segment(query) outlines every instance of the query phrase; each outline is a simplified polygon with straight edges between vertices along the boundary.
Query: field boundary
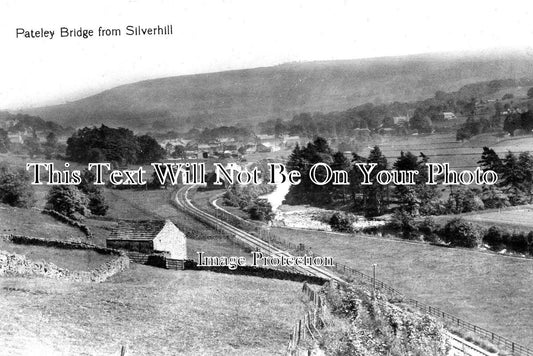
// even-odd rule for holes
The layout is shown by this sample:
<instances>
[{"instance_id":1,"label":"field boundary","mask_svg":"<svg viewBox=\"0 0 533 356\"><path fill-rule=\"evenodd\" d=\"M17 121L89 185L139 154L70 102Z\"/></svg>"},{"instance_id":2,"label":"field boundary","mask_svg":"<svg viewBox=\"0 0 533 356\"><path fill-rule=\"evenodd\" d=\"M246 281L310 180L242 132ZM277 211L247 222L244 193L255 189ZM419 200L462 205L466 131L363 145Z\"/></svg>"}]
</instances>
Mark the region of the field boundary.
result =
<instances>
[{"instance_id":1,"label":"field boundary","mask_svg":"<svg viewBox=\"0 0 533 356\"><path fill-rule=\"evenodd\" d=\"M117 256L117 258L104 263L92 270L88 271L72 271L65 268L61 268L50 262L40 263L28 259L23 255L6 252L7 253L0 253L0 272L4 271L5 274L26 275L34 275L58 279L62 279L83 282L103 282L115 274L129 268L130 260L126 254L122 251L102 247L79 242L71 242L31 237L20 235L12 235L0 234L0 239L17 244L33 245L75 250L75 249L88 250L94 251L98 253Z\"/></svg>"}]
</instances>

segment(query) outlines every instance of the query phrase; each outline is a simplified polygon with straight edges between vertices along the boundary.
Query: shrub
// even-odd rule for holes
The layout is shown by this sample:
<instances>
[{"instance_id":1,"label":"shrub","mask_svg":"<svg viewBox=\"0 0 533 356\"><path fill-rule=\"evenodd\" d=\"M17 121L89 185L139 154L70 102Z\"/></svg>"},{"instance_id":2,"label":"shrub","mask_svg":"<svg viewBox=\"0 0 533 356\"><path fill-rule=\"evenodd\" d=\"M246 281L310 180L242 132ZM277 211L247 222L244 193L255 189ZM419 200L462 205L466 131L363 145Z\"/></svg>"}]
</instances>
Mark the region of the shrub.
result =
<instances>
[{"instance_id":1,"label":"shrub","mask_svg":"<svg viewBox=\"0 0 533 356\"><path fill-rule=\"evenodd\" d=\"M398 229L402 232L402 237L405 239L415 239L417 236L417 229L414 217L410 214L402 209L400 209L395 211L391 224L392 227Z\"/></svg>"},{"instance_id":2,"label":"shrub","mask_svg":"<svg viewBox=\"0 0 533 356\"><path fill-rule=\"evenodd\" d=\"M84 216L88 214L88 199L81 191L74 186L68 185L58 185L51 188L48 194L47 199L46 209L54 210L69 217L73 217L76 212Z\"/></svg>"},{"instance_id":3,"label":"shrub","mask_svg":"<svg viewBox=\"0 0 533 356\"><path fill-rule=\"evenodd\" d=\"M487 231L483 237L483 242L489 245L493 248L499 249L502 244L509 238L506 237L512 233L508 230L497 226L491 226Z\"/></svg>"},{"instance_id":4,"label":"shrub","mask_svg":"<svg viewBox=\"0 0 533 356\"><path fill-rule=\"evenodd\" d=\"M333 231L348 233L354 232L353 224L355 221L353 215L340 212L335 212L332 216L329 221L329 223Z\"/></svg>"},{"instance_id":5,"label":"shrub","mask_svg":"<svg viewBox=\"0 0 533 356\"><path fill-rule=\"evenodd\" d=\"M30 183L30 177L25 171L21 170L14 172L10 171L7 167L2 166L0 169L0 202L6 204L17 207L29 208L35 203L33 188Z\"/></svg>"},{"instance_id":6,"label":"shrub","mask_svg":"<svg viewBox=\"0 0 533 356\"><path fill-rule=\"evenodd\" d=\"M92 214L102 216L106 215L109 208L109 206L106 202L103 194L102 193L101 189L94 189L88 193L88 208Z\"/></svg>"},{"instance_id":7,"label":"shrub","mask_svg":"<svg viewBox=\"0 0 533 356\"><path fill-rule=\"evenodd\" d=\"M440 227L437 223L434 218L430 217L426 217L418 226L418 230L424 235L425 240L432 242L437 242L440 240L439 237Z\"/></svg>"},{"instance_id":8,"label":"shrub","mask_svg":"<svg viewBox=\"0 0 533 356\"><path fill-rule=\"evenodd\" d=\"M479 246L481 242L482 235L479 227L460 218L449 221L445 226L443 232L443 237L444 241L449 243L454 246L470 247L470 248Z\"/></svg>"},{"instance_id":9,"label":"shrub","mask_svg":"<svg viewBox=\"0 0 533 356\"><path fill-rule=\"evenodd\" d=\"M524 232L513 232L507 229L496 226L491 226L484 235L483 241L488 244L493 248L499 250L504 248L521 253L531 253L531 246L533 242L533 231L528 234Z\"/></svg>"},{"instance_id":10,"label":"shrub","mask_svg":"<svg viewBox=\"0 0 533 356\"><path fill-rule=\"evenodd\" d=\"M274 215L271 204L265 199L256 198L248 207L248 211L250 218L254 220L265 221L270 221L273 219Z\"/></svg>"}]
</instances>

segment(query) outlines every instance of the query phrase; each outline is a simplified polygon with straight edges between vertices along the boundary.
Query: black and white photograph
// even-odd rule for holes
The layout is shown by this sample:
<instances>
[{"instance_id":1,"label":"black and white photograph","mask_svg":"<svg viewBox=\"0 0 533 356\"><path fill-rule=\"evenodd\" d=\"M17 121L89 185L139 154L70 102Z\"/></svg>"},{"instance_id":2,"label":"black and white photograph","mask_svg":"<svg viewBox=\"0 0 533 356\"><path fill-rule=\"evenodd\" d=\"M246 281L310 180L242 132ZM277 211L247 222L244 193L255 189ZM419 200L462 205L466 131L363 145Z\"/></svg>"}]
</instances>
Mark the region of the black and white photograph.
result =
<instances>
[{"instance_id":1,"label":"black and white photograph","mask_svg":"<svg viewBox=\"0 0 533 356\"><path fill-rule=\"evenodd\" d=\"M533 356L533 3L515 0L503 1L209 0L94 0L0 0L0 347L0 356L153 356L196 355L371 356Z\"/></svg>"}]
</instances>

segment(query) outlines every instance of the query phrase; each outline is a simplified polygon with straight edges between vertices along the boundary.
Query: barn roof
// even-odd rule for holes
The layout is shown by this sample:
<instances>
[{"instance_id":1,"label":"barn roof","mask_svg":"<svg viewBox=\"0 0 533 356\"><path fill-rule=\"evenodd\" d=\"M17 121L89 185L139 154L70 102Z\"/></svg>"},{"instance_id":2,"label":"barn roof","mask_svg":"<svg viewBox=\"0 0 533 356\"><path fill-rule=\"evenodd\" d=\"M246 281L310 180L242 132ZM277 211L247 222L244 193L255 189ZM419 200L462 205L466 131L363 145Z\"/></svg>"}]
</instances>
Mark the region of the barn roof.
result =
<instances>
[{"instance_id":1,"label":"barn roof","mask_svg":"<svg viewBox=\"0 0 533 356\"><path fill-rule=\"evenodd\" d=\"M164 227L167 221L163 220L140 220L136 221L119 221L117 229L114 229L109 238L111 240L127 240L146 241L150 241L154 239Z\"/></svg>"}]
</instances>

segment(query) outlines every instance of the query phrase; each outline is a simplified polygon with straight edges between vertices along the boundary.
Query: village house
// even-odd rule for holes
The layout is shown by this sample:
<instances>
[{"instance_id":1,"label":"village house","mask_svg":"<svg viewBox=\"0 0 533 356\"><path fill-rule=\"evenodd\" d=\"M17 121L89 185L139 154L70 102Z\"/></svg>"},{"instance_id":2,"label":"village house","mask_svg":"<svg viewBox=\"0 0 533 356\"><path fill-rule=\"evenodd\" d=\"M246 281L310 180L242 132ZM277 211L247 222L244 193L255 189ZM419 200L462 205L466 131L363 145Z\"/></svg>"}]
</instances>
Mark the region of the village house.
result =
<instances>
[{"instance_id":1,"label":"village house","mask_svg":"<svg viewBox=\"0 0 533 356\"><path fill-rule=\"evenodd\" d=\"M398 116L391 118L393 119L393 123L394 125L407 124L409 123L409 117L407 116Z\"/></svg>"},{"instance_id":2,"label":"village house","mask_svg":"<svg viewBox=\"0 0 533 356\"><path fill-rule=\"evenodd\" d=\"M182 266L187 257L186 238L185 234L180 230L169 220L141 220L137 221L119 221L117 228L111 234L106 241L106 247L111 248L125 250L130 258L133 258L134 262L149 263L150 256L158 255L175 262L180 261Z\"/></svg>"},{"instance_id":3,"label":"village house","mask_svg":"<svg viewBox=\"0 0 533 356\"><path fill-rule=\"evenodd\" d=\"M281 148L281 140L277 139L274 135L257 135L257 152L275 152L280 150Z\"/></svg>"},{"instance_id":4,"label":"village house","mask_svg":"<svg viewBox=\"0 0 533 356\"><path fill-rule=\"evenodd\" d=\"M454 113L450 112L443 112L442 115L443 119L446 120L452 120L457 119L457 118Z\"/></svg>"}]
</instances>

